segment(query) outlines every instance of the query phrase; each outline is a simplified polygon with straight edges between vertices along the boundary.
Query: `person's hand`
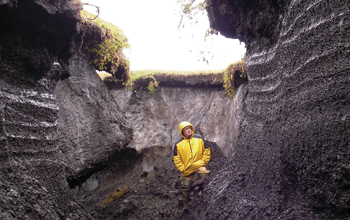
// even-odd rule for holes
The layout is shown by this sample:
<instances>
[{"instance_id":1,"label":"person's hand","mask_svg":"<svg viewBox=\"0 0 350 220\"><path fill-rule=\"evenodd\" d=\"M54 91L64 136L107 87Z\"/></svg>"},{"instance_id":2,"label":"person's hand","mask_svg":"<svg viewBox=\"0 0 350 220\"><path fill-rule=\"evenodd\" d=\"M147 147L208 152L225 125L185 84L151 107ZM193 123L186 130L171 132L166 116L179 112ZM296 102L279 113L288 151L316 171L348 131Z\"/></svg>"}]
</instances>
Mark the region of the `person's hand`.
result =
<instances>
[{"instance_id":1,"label":"person's hand","mask_svg":"<svg viewBox=\"0 0 350 220\"><path fill-rule=\"evenodd\" d=\"M200 167L197 171L197 173L209 173L211 172L207 170L206 167L202 166L204 167Z\"/></svg>"}]
</instances>

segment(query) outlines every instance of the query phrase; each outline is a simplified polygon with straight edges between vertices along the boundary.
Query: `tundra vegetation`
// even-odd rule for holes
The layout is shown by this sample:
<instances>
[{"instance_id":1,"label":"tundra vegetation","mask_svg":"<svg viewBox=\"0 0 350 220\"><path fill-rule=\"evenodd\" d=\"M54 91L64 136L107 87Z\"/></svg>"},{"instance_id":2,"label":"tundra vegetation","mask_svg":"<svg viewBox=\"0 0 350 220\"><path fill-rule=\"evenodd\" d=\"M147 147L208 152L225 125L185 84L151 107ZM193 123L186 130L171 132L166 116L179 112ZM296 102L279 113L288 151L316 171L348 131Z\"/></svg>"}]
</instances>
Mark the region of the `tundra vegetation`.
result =
<instances>
[{"instance_id":1,"label":"tundra vegetation","mask_svg":"<svg viewBox=\"0 0 350 220\"><path fill-rule=\"evenodd\" d=\"M80 50L81 54L85 56L87 53L89 56L90 62L97 70L101 71L105 71L110 73L119 80L127 80L129 73L129 61L125 57L123 53L123 48L129 48L130 46L127 38L122 30L116 26L101 19L97 16L90 13L84 10L81 11L82 23L82 30Z\"/></svg>"}]
</instances>

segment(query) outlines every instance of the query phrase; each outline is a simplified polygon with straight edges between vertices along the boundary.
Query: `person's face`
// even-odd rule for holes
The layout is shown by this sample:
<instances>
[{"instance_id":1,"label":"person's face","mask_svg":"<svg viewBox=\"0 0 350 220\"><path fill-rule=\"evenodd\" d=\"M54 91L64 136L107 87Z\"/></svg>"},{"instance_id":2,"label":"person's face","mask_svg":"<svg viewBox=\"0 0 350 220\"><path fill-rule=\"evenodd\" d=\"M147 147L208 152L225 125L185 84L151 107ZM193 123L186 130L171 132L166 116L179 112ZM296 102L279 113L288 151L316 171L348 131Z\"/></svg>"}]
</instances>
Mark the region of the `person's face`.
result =
<instances>
[{"instance_id":1,"label":"person's face","mask_svg":"<svg viewBox=\"0 0 350 220\"><path fill-rule=\"evenodd\" d=\"M186 138L190 138L192 134L192 128L190 127L186 128L183 130L183 133Z\"/></svg>"}]
</instances>

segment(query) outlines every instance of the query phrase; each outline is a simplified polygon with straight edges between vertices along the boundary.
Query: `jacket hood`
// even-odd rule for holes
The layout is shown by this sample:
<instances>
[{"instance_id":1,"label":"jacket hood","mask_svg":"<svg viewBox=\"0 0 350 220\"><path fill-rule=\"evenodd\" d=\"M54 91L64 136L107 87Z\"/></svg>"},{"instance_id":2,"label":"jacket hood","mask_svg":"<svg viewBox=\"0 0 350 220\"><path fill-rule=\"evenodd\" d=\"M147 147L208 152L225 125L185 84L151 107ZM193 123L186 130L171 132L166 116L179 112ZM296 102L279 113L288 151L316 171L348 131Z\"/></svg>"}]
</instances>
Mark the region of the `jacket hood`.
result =
<instances>
[{"instance_id":1,"label":"jacket hood","mask_svg":"<svg viewBox=\"0 0 350 220\"><path fill-rule=\"evenodd\" d=\"M182 133L182 129L188 126L191 126L192 128L192 134L190 138L193 137L194 131L193 127L191 123L186 121L184 121L180 123L179 126L179 130L182 137L183 138L187 139Z\"/></svg>"}]
</instances>

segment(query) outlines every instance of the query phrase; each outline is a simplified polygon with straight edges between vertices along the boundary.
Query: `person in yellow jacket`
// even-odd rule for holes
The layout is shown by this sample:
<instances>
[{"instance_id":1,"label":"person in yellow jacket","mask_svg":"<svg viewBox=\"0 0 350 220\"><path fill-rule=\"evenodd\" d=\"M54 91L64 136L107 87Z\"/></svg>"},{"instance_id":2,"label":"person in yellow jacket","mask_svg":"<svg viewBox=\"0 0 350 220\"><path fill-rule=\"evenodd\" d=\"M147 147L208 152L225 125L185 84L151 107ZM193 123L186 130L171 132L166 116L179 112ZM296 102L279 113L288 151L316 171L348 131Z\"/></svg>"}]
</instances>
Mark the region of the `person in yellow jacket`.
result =
<instances>
[{"instance_id":1,"label":"person in yellow jacket","mask_svg":"<svg viewBox=\"0 0 350 220\"><path fill-rule=\"evenodd\" d=\"M182 137L180 140L175 143L173 150L173 157L175 166L177 167L182 174L181 189L183 193L184 201L184 209L190 199L190 193L191 187L194 181L195 174L197 173L199 178L204 178L208 176L210 172L206 168L207 163L210 161L211 154L210 149L206 144L202 136L194 134L194 130L192 124L186 121L179 123L179 130Z\"/></svg>"}]
</instances>

